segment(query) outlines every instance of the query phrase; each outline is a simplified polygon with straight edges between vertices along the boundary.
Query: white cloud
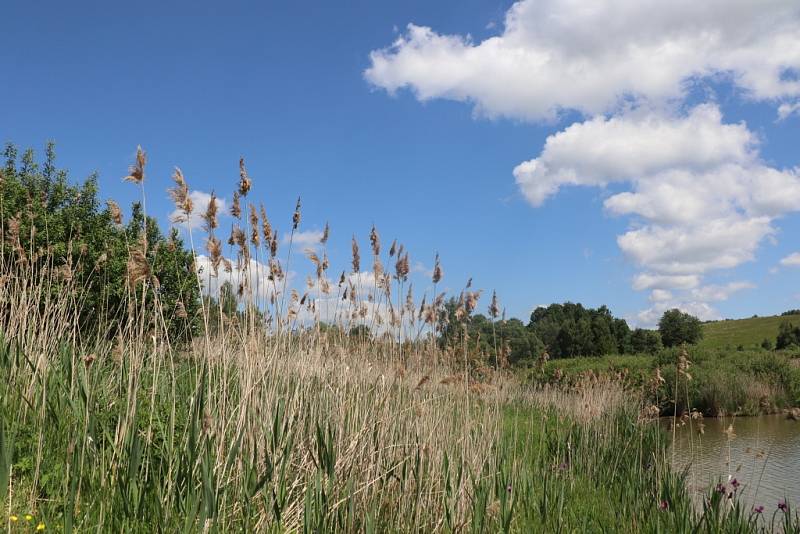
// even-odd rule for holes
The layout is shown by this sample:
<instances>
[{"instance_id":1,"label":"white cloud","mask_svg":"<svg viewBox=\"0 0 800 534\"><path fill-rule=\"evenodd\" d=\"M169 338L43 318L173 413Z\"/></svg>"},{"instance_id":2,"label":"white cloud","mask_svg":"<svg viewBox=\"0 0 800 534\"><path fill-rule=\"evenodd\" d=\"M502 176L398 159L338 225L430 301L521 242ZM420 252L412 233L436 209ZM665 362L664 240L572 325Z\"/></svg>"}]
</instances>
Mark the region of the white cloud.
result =
<instances>
[{"instance_id":1,"label":"white cloud","mask_svg":"<svg viewBox=\"0 0 800 534\"><path fill-rule=\"evenodd\" d=\"M669 275L646 273L640 273L633 278L632 288L638 291L649 289L663 289L667 288L682 289L690 289L699 285L701 278L697 275Z\"/></svg>"},{"instance_id":2,"label":"white cloud","mask_svg":"<svg viewBox=\"0 0 800 534\"><path fill-rule=\"evenodd\" d=\"M188 221L183 221L184 213L176 208L170 215L170 219L175 224L181 227L194 230L202 227L204 223L203 215L206 211L211 199L211 194L201 191L196 190L189 193L193 204L193 210L189 217ZM225 199L217 197L216 202L218 217L225 216L227 207Z\"/></svg>"},{"instance_id":3,"label":"white cloud","mask_svg":"<svg viewBox=\"0 0 800 534\"><path fill-rule=\"evenodd\" d=\"M722 285L711 285L694 288L676 293L661 289L653 289L649 297L651 306L630 318L632 323L642 327L655 327L665 311L676 308L695 316L702 320L716 320L721 318L719 312L708 302L722 301L726 300L733 294L740 291L756 287L748 282L741 281Z\"/></svg>"},{"instance_id":4,"label":"white cloud","mask_svg":"<svg viewBox=\"0 0 800 534\"><path fill-rule=\"evenodd\" d=\"M780 260L780 265L786 267L800 267L800 252L795 252L785 257Z\"/></svg>"},{"instance_id":5,"label":"white cloud","mask_svg":"<svg viewBox=\"0 0 800 534\"><path fill-rule=\"evenodd\" d=\"M514 4L507 12L502 33L476 43L468 36L439 34L431 28L412 24L391 46L370 53L371 64L364 74L369 82L390 92L409 87L420 101L442 98L473 103L478 114L535 120L552 117L563 109L575 109L590 114L612 111L631 100L663 103L684 97L693 78L724 75L752 98L789 101L800 94L800 81L786 73L800 68L800 8L795 0L702 0L523 0Z\"/></svg>"},{"instance_id":6,"label":"white cloud","mask_svg":"<svg viewBox=\"0 0 800 534\"><path fill-rule=\"evenodd\" d=\"M662 289L652 289L651 293L649 298L651 302L659 302L668 301L673 299L673 295L670 291Z\"/></svg>"},{"instance_id":7,"label":"white cloud","mask_svg":"<svg viewBox=\"0 0 800 534\"><path fill-rule=\"evenodd\" d=\"M371 64L364 74L370 83L391 93L407 87L422 101L441 98L471 103L477 115L528 120L550 120L567 110L577 110L589 118L548 137L540 156L517 165L512 174L525 198L536 207L567 186L608 187L610 192L603 205L608 214L630 217L631 227L616 239L623 254L642 270L632 279L635 290L651 290L652 307L639 318L647 323L669 307L677 307L707 320L719 316L709 302L719 301L750 286L744 281L724 286L702 285L704 276L711 271L732 268L754 259L760 244L776 240L776 218L800 208L800 169L778 169L765 164L759 156L759 138L743 123L724 123L718 106L707 103L682 112L689 89L703 79L727 80L738 95L775 104L781 120L800 110L800 7L795 0L673 0L520 0L509 9L498 35L476 42L469 36L439 34L431 28L410 24L391 46L370 53Z\"/></svg>"},{"instance_id":8,"label":"white cloud","mask_svg":"<svg viewBox=\"0 0 800 534\"><path fill-rule=\"evenodd\" d=\"M309 230L305 231L295 231L293 236L289 233L284 234L282 238L282 244L287 245L291 239L294 247L301 249L306 248L313 248L319 245L320 241L323 236L323 232L318 230Z\"/></svg>"},{"instance_id":9,"label":"white cloud","mask_svg":"<svg viewBox=\"0 0 800 534\"><path fill-rule=\"evenodd\" d=\"M644 271L634 277L632 287L637 290L654 290L649 297L655 304L640 320L649 320L666 305L699 312L702 318L715 318L716 312L708 303L727 299L733 293L752 286L744 282L720 286L701 286L703 275L715 270L730 269L754 259L759 246L776 235L775 220L782 215L800 209L800 171L793 169L780 170L768 166L759 158L758 139L744 124L725 124L716 105L700 105L681 117L642 109L611 118L599 117L577 124L549 137L539 157L519 165L513 172L526 200L537 207L565 186L613 187L614 191L604 202L605 210L612 215L632 217L632 228L616 238L622 253ZM667 290L681 290L677 296L666 298Z\"/></svg>"},{"instance_id":10,"label":"white cloud","mask_svg":"<svg viewBox=\"0 0 800 534\"><path fill-rule=\"evenodd\" d=\"M778 121L784 120L790 117L791 115L796 114L800 115L800 100L795 102L789 103L790 102L782 103L778 108Z\"/></svg>"},{"instance_id":11,"label":"white cloud","mask_svg":"<svg viewBox=\"0 0 800 534\"><path fill-rule=\"evenodd\" d=\"M519 165L514 172L518 184L531 205L538 206L565 185L604 186L611 184L629 185L630 190L617 193L606 199L604 206L610 214L635 216L641 224L618 237L618 245L629 258L652 274L634 280L635 289L697 286L697 277L711 270L732 268L752 259L761 241L775 232L772 222L776 217L800 208L800 177L797 170L778 170L767 166L758 158L757 139L744 124L724 124L719 109L712 105L700 105L683 117L673 117L655 112L641 110L609 119L600 117L574 125L548 138L539 157ZM663 278L666 276L679 276L691 278Z\"/></svg>"},{"instance_id":12,"label":"white cloud","mask_svg":"<svg viewBox=\"0 0 800 534\"><path fill-rule=\"evenodd\" d=\"M203 285L203 292L216 297L219 293L219 288L227 282L233 287L234 293L238 291L240 283L247 281L249 286L248 293L260 299L267 299L273 294L278 295L282 292L284 285L283 281L272 282L269 278L269 266L250 258L248 269L238 265L236 260L229 260L231 265L231 271L227 272L222 264L218 267L218 274L214 276L210 258L204 255L197 255L196 264L200 279ZM287 291L291 288L291 283L297 274L291 271L286 274L287 279L286 283Z\"/></svg>"},{"instance_id":13,"label":"white cloud","mask_svg":"<svg viewBox=\"0 0 800 534\"><path fill-rule=\"evenodd\" d=\"M756 287L752 283L743 281L729 283L725 285L709 285L693 289L690 294L696 300L705 302L716 301L725 301L733 294L737 292L749 289L753 289Z\"/></svg>"},{"instance_id":14,"label":"white cloud","mask_svg":"<svg viewBox=\"0 0 800 534\"><path fill-rule=\"evenodd\" d=\"M662 301L654 303L651 307L640 312L634 317L630 318L632 323L640 327L651 328L657 325L664 312L671 309L677 309L690 314L704 321L709 320L717 320L721 318L720 313L707 303L698 301L686 300L674 300Z\"/></svg>"}]
</instances>

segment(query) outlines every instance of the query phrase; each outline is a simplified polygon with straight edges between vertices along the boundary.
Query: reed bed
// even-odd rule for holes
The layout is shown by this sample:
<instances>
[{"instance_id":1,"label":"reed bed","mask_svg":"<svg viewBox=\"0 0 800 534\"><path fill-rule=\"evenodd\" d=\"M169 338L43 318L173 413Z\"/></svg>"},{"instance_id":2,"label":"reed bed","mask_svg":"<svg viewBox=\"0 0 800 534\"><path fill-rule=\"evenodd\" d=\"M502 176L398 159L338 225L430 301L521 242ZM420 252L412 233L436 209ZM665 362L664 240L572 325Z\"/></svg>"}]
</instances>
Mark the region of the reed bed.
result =
<instances>
[{"instance_id":1,"label":"reed bed","mask_svg":"<svg viewBox=\"0 0 800 534\"><path fill-rule=\"evenodd\" d=\"M165 307L152 269L146 217L140 237L128 243L126 318L110 320L98 309L98 327L87 333L78 321L84 302L84 288L45 252L23 250L18 237L6 231L0 265L0 495L7 532L38 529L89 532L492 532L623 531L644 532L798 530L797 514L788 508L770 522L711 496L702 514L693 509L682 474L671 471L664 430L642 415L642 401L616 381L591 380L568 387L522 385L504 367L499 354L482 362L460 345L441 348L436 337L445 326L444 295L435 291L444 274L437 254L432 280L434 291L417 302L409 282L409 252L395 242L384 252L376 228L370 231L371 271L365 277L358 240L352 239L352 270L330 277L326 227L318 249L292 254L292 242L303 218L299 199L292 214L289 245L284 252L265 209L247 201L253 182L242 159L231 212L234 219L225 256L215 197L201 209L205 232L203 255L189 232L195 268L189 273L206 295L200 305L201 334L185 342L170 335L170 320L186 318L186 303ZM177 169L171 194L182 222L196 215L185 176ZM474 311L481 294L469 281L458 297L456 316L459 321ZM294 261L306 261L314 268L302 293L286 279ZM146 156L140 148L127 179L140 187L144 207ZM224 310L220 274L235 272L235 307ZM496 293L488 307L493 320L501 313Z\"/></svg>"}]
</instances>

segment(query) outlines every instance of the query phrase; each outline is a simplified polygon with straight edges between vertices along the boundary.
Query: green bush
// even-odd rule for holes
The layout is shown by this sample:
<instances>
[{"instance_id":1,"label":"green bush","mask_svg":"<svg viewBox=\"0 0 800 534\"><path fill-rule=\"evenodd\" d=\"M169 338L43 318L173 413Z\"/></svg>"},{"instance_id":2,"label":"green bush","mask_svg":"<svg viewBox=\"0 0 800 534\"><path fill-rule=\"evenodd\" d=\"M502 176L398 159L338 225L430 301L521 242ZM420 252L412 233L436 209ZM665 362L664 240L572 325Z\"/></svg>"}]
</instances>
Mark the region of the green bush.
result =
<instances>
[{"instance_id":1,"label":"green bush","mask_svg":"<svg viewBox=\"0 0 800 534\"><path fill-rule=\"evenodd\" d=\"M173 341L188 340L199 328L199 290L196 277L192 270L193 256L185 248L175 229L167 236L163 235L155 219L145 216L139 202L133 205L130 220L123 226L118 209L113 203L102 209L98 196L97 175L93 174L80 185L71 185L67 172L56 168L54 144L48 143L44 161L39 165L32 150L26 150L20 158L15 146L8 144L4 150L5 162L0 180L0 223L3 260L9 264L20 262L33 273L49 269L57 269L63 281L81 289L80 330L84 336L95 334L100 325L123 325L128 313L131 286L127 276L127 264L133 250L139 246L142 229L146 227L147 243L145 257L152 275L145 285L149 301L157 297L166 313L162 320ZM187 314L175 312L181 305ZM143 307L146 313L153 306ZM136 290L141 295L141 283ZM113 329L106 334L114 335Z\"/></svg>"}]
</instances>

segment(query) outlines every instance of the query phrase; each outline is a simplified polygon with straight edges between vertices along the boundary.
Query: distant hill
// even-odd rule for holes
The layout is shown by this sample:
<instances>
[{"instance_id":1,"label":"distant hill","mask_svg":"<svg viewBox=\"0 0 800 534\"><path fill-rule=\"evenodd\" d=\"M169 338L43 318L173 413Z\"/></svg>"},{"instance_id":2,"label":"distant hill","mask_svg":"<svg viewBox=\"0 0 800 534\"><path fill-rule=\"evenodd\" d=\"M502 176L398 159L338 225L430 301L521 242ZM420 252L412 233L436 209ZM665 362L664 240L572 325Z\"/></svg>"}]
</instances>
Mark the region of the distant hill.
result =
<instances>
[{"instance_id":1,"label":"distant hill","mask_svg":"<svg viewBox=\"0 0 800 534\"><path fill-rule=\"evenodd\" d=\"M761 317L733 320L722 320L703 324L704 336L699 346L709 348L723 348L728 347L735 348L741 345L748 349L759 344L766 338L774 344L778 333L779 326L784 320L800 326L800 314L798 315Z\"/></svg>"}]
</instances>

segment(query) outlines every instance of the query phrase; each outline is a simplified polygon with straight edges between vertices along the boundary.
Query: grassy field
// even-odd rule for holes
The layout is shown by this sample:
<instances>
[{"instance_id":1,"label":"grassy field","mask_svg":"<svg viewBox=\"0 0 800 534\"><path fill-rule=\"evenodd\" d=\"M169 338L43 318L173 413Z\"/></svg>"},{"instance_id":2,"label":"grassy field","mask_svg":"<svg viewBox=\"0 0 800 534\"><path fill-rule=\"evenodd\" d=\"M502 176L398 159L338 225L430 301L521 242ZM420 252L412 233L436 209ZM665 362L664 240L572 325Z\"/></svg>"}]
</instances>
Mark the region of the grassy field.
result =
<instances>
[{"instance_id":1,"label":"grassy field","mask_svg":"<svg viewBox=\"0 0 800 534\"><path fill-rule=\"evenodd\" d=\"M750 349L760 345L765 338L774 344L778 333L779 325L786 320L792 322L796 325L800 323L800 315L792 315L790 316L779 316L761 317L733 320L723 320L703 324L703 338L699 344L701 348L716 349L735 349L740 346Z\"/></svg>"}]
</instances>

